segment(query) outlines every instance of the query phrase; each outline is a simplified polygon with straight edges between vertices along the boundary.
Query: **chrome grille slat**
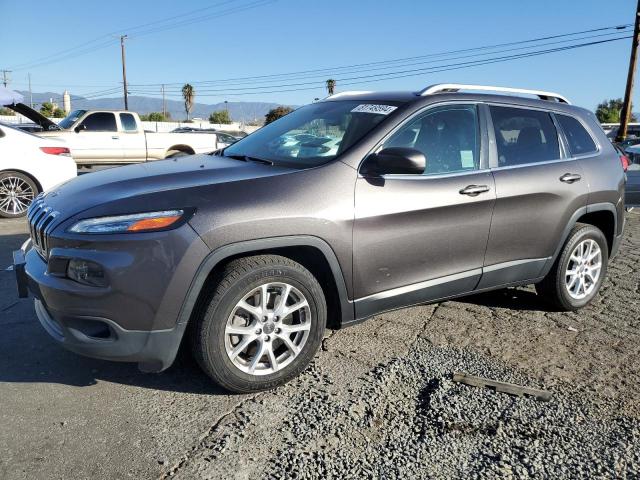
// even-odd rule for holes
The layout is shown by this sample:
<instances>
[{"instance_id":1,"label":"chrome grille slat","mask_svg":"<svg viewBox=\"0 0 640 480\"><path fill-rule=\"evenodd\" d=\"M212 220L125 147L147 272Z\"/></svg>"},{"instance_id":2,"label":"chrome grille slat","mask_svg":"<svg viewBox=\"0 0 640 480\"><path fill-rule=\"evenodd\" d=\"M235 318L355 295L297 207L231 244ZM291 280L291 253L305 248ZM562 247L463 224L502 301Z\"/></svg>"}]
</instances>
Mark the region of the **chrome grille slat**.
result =
<instances>
[{"instance_id":1,"label":"chrome grille slat","mask_svg":"<svg viewBox=\"0 0 640 480\"><path fill-rule=\"evenodd\" d=\"M59 212L53 211L51 207L47 207L42 197L35 200L29 209L27 217L28 221L31 238L35 249L46 261L48 259L49 247L49 236L55 224L54 220L59 214Z\"/></svg>"}]
</instances>

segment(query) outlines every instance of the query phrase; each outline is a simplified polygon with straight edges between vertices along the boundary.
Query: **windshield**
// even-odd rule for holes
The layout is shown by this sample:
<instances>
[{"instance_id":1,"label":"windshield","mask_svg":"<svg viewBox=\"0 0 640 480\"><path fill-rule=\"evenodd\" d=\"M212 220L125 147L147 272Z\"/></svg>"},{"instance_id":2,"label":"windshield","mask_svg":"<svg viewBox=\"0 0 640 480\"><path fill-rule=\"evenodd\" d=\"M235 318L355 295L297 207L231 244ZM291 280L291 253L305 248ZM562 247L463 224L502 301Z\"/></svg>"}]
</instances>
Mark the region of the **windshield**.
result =
<instances>
[{"instance_id":1,"label":"windshield","mask_svg":"<svg viewBox=\"0 0 640 480\"><path fill-rule=\"evenodd\" d=\"M223 150L225 156L251 157L270 161L275 164L297 168L317 166L331 161L361 139L400 105L396 102L332 101L312 104L302 107L253 133Z\"/></svg>"},{"instance_id":2,"label":"windshield","mask_svg":"<svg viewBox=\"0 0 640 480\"><path fill-rule=\"evenodd\" d=\"M57 124L64 129L69 129L80 117L86 113L86 110L75 110Z\"/></svg>"}]
</instances>

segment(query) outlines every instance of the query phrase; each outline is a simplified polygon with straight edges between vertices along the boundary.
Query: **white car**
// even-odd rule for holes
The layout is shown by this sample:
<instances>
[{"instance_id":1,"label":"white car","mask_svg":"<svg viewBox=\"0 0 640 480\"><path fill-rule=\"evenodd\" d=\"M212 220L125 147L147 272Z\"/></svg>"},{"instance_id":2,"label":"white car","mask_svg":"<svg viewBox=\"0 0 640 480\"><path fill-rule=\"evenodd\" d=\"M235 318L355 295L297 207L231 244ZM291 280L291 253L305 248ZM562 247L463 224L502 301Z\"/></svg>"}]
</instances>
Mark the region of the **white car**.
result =
<instances>
[{"instance_id":1,"label":"white car","mask_svg":"<svg viewBox=\"0 0 640 480\"><path fill-rule=\"evenodd\" d=\"M11 218L24 216L33 199L41 192L46 191L59 184L77 176L77 165L71 156L70 151L63 140L55 139L45 139L17 129L4 124L0 124L0 217Z\"/></svg>"}]
</instances>

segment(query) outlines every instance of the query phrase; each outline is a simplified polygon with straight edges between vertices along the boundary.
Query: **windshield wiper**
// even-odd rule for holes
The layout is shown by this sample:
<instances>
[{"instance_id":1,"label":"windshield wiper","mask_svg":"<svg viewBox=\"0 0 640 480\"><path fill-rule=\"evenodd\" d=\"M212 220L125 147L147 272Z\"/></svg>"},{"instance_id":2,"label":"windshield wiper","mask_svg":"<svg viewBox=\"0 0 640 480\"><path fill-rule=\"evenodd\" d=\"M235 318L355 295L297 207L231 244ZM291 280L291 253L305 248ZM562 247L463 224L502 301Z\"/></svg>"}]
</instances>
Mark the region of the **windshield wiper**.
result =
<instances>
[{"instance_id":1,"label":"windshield wiper","mask_svg":"<svg viewBox=\"0 0 640 480\"><path fill-rule=\"evenodd\" d=\"M274 165L274 162L269 160L263 159L256 157L249 156L243 155L223 155L224 158L228 158L245 161L249 161L270 165Z\"/></svg>"}]
</instances>

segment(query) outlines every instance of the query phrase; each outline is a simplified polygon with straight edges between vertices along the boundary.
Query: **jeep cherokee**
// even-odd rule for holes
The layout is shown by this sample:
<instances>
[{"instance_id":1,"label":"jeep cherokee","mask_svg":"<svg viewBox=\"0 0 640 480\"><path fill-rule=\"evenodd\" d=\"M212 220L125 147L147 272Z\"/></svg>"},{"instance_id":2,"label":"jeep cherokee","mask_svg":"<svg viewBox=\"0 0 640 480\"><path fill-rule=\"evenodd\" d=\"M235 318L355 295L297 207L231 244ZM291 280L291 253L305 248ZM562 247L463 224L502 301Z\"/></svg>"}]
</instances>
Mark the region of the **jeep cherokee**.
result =
<instances>
[{"instance_id":1,"label":"jeep cherokee","mask_svg":"<svg viewBox=\"0 0 640 480\"><path fill-rule=\"evenodd\" d=\"M623 234L625 174L619 157L591 112L571 105L563 96L548 92L473 85L440 84L415 92L345 92L300 108L226 148L209 154L128 166L84 175L40 196L28 210L30 239L13 255L20 296L33 292L38 319L49 335L73 352L104 359L137 362L143 371L160 371L171 366L184 336L204 372L229 391L246 392L276 387L299 374L314 357L327 327L341 328L388 310L516 285L535 284L538 292L559 310L575 310L588 304L598 292Z\"/></svg>"}]
</instances>

